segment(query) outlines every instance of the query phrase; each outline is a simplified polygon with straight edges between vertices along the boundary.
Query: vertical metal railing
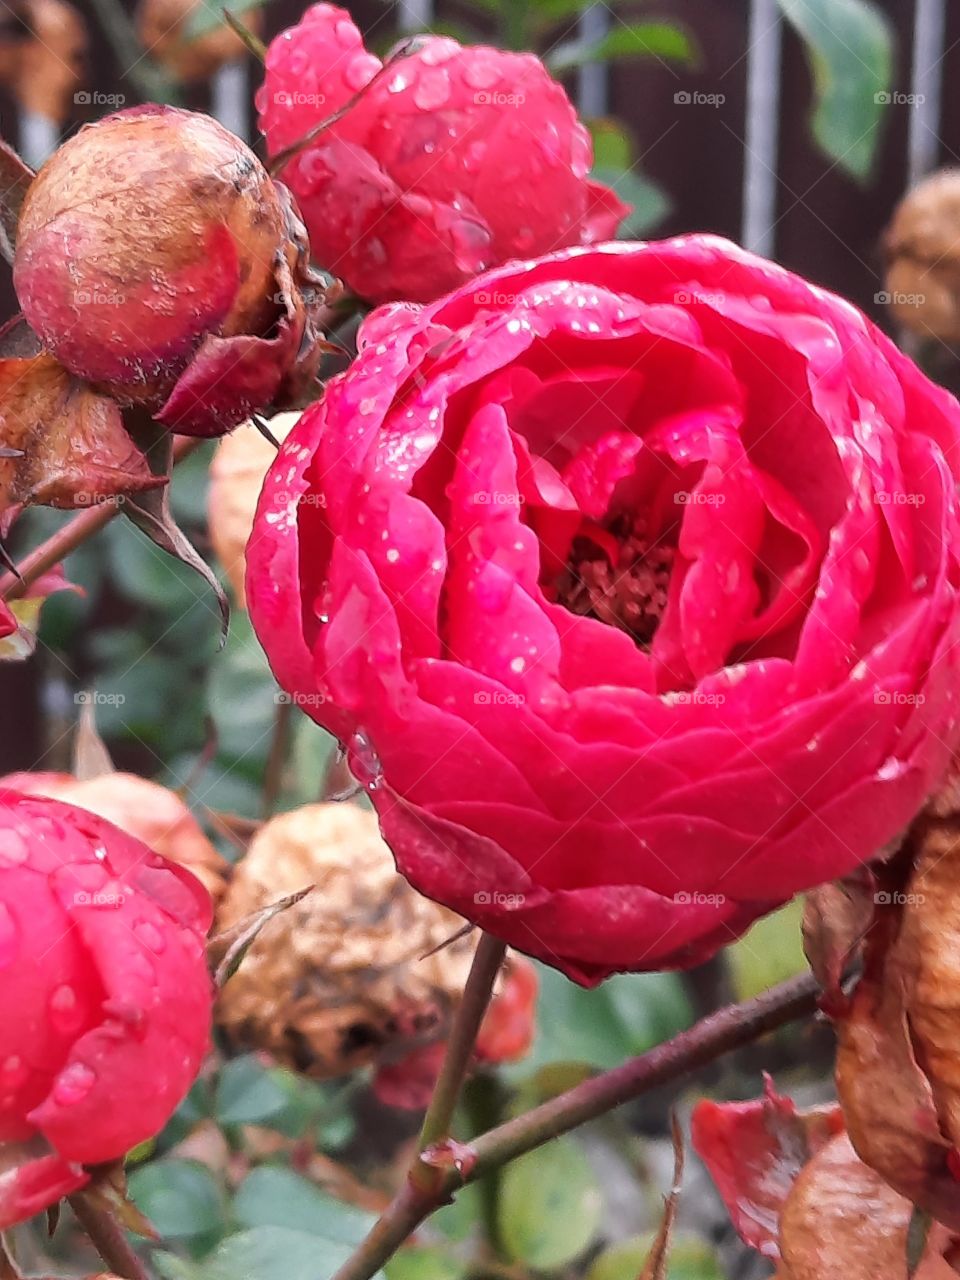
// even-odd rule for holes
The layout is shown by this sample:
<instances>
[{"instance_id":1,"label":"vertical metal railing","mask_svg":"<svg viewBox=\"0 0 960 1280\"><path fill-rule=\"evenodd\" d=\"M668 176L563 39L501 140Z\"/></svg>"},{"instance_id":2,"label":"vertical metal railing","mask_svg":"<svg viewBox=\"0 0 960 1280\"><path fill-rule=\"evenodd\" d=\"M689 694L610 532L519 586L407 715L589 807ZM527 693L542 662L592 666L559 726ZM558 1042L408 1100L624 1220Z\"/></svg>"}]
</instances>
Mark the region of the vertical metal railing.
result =
<instances>
[{"instance_id":1,"label":"vertical metal railing","mask_svg":"<svg viewBox=\"0 0 960 1280\"><path fill-rule=\"evenodd\" d=\"M746 111L744 138L744 158L742 240L744 246L767 257L773 257L776 249L780 107L780 91L783 49L783 21L776 0L751 0L748 34Z\"/></svg>"}]
</instances>

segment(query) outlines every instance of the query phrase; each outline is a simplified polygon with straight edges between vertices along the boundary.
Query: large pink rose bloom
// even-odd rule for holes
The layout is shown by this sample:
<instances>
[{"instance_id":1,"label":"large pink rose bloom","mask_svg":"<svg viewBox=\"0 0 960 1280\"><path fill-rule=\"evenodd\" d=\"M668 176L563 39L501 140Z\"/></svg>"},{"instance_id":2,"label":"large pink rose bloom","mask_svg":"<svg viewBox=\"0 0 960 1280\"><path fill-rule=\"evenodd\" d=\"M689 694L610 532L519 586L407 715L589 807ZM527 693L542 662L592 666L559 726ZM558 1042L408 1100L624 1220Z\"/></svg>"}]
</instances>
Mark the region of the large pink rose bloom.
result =
<instances>
[{"instance_id":1,"label":"large pink rose bloom","mask_svg":"<svg viewBox=\"0 0 960 1280\"><path fill-rule=\"evenodd\" d=\"M719 239L695 236L660 243L605 245L496 271L429 307L384 307L365 323L358 361L298 423L267 478L248 555L249 610L281 684L347 744L354 769L366 781L401 870L418 889L586 985L614 971L689 965L704 959L795 892L850 871L901 831L938 781L957 738L959 409L851 305Z\"/></svg>"},{"instance_id":2,"label":"large pink rose bloom","mask_svg":"<svg viewBox=\"0 0 960 1280\"><path fill-rule=\"evenodd\" d=\"M592 142L561 85L552 79L538 57L481 46L463 46L446 37L419 37L415 51L384 69L380 59L367 51L348 12L331 4L314 4L298 24L275 38L266 56L266 78L255 100L271 157L306 139L312 129L343 108L346 114L316 135L284 168L281 175L299 201L315 258L367 300L409 299L427 302L505 260L612 237L628 209L612 190L587 178L592 162Z\"/></svg>"}]
</instances>

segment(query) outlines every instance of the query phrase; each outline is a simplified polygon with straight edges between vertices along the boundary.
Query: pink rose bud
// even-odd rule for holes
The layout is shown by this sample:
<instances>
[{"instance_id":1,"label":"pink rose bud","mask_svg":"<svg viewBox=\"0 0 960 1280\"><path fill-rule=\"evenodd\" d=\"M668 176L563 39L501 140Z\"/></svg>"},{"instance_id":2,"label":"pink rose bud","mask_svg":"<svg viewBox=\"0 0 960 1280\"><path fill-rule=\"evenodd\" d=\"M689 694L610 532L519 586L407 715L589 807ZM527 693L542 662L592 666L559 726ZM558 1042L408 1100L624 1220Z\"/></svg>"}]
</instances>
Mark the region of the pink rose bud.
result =
<instances>
[{"instance_id":1,"label":"pink rose bud","mask_svg":"<svg viewBox=\"0 0 960 1280\"><path fill-rule=\"evenodd\" d=\"M213 987L206 969L204 940L212 916L210 897L190 872L160 857L101 818L69 804L0 790L0 1148L0 1229L30 1217L86 1183L86 1166L119 1159L131 1148L158 1133L191 1086L208 1045Z\"/></svg>"},{"instance_id":2,"label":"pink rose bud","mask_svg":"<svg viewBox=\"0 0 960 1280\"><path fill-rule=\"evenodd\" d=\"M319 3L308 9L299 24L277 36L267 52L265 81L256 98L271 157L304 140L313 128L345 107L345 114L310 141L282 170L301 205L315 258L365 300L432 300L483 270L510 259L610 237L629 210L610 189L588 179L593 145L564 91L537 57L481 46L463 47L448 37L419 37L413 53L396 57L387 67L364 47L361 35L345 9Z\"/></svg>"},{"instance_id":3,"label":"pink rose bud","mask_svg":"<svg viewBox=\"0 0 960 1280\"><path fill-rule=\"evenodd\" d=\"M714 237L692 236L660 243L600 245L492 271L432 305L383 307L365 322L357 360L298 421L267 477L247 555L248 610L278 678L300 705L347 744L353 772L367 785L400 869L420 891L587 985L615 971L694 965L727 944L755 919L800 891L850 872L901 832L939 781L958 739L960 410L852 306L784 270Z\"/></svg>"},{"instance_id":4,"label":"pink rose bud","mask_svg":"<svg viewBox=\"0 0 960 1280\"><path fill-rule=\"evenodd\" d=\"M67 369L125 403L143 405L172 430L195 435L218 435L254 412L297 395L315 371L317 357L311 314L320 298L315 288L305 294L299 286L306 237L285 187L272 181L248 147L209 117L168 107L148 106L123 111L82 129L51 157L29 189L19 221L14 280L21 307L40 339Z\"/></svg>"}]
</instances>

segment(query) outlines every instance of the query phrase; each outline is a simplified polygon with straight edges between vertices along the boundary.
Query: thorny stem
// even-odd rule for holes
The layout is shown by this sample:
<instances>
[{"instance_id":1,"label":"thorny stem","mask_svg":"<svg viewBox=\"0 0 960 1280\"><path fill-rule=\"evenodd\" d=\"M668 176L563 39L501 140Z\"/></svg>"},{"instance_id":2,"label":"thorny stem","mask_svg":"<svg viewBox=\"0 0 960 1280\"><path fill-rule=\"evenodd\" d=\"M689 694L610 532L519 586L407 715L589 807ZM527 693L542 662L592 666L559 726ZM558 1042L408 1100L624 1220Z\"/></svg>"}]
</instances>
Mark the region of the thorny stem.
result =
<instances>
[{"instance_id":1,"label":"thorny stem","mask_svg":"<svg viewBox=\"0 0 960 1280\"><path fill-rule=\"evenodd\" d=\"M614 1069L591 1078L572 1089L475 1139L459 1167L451 1163L439 1170L429 1186L409 1176L400 1192L350 1259L338 1271L331 1280L370 1280L412 1233L437 1208L448 1202L462 1185L476 1181L502 1165L541 1146L555 1138L626 1103L646 1091L692 1071L778 1027L816 1012L819 987L812 974L805 974L781 984L748 1001L727 1006L664 1043Z\"/></svg>"},{"instance_id":2,"label":"thorny stem","mask_svg":"<svg viewBox=\"0 0 960 1280\"><path fill-rule=\"evenodd\" d=\"M80 512L62 526L23 559L18 566L19 578L13 572L0 576L0 601L9 601L24 597L33 583L103 528L122 511L122 504L119 500L101 503ZM174 442L173 459L174 466L197 448L203 441L197 438L178 437Z\"/></svg>"},{"instance_id":3,"label":"thorny stem","mask_svg":"<svg viewBox=\"0 0 960 1280\"><path fill-rule=\"evenodd\" d=\"M98 1207L81 1192L69 1197L69 1202L78 1221L89 1237L100 1256L113 1274L126 1280L149 1280L149 1274L130 1244L123 1229L108 1210Z\"/></svg>"}]
</instances>

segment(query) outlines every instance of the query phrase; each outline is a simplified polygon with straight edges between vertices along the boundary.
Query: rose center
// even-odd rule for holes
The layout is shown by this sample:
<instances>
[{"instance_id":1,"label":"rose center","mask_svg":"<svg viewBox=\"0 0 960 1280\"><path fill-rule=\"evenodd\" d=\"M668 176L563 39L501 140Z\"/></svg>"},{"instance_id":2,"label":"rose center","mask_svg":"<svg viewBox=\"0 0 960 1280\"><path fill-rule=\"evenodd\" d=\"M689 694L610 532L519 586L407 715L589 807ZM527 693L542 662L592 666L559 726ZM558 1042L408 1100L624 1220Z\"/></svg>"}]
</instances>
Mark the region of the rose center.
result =
<instances>
[{"instance_id":1,"label":"rose center","mask_svg":"<svg viewBox=\"0 0 960 1280\"><path fill-rule=\"evenodd\" d=\"M661 540L647 536L635 521L626 530L621 520L605 528L585 526L573 541L566 565L556 580L556 600L574 614L591 617L626 631L643 648L649 648L667 605L669 585L675 550Z\"/></svg>"}]
</instances>

